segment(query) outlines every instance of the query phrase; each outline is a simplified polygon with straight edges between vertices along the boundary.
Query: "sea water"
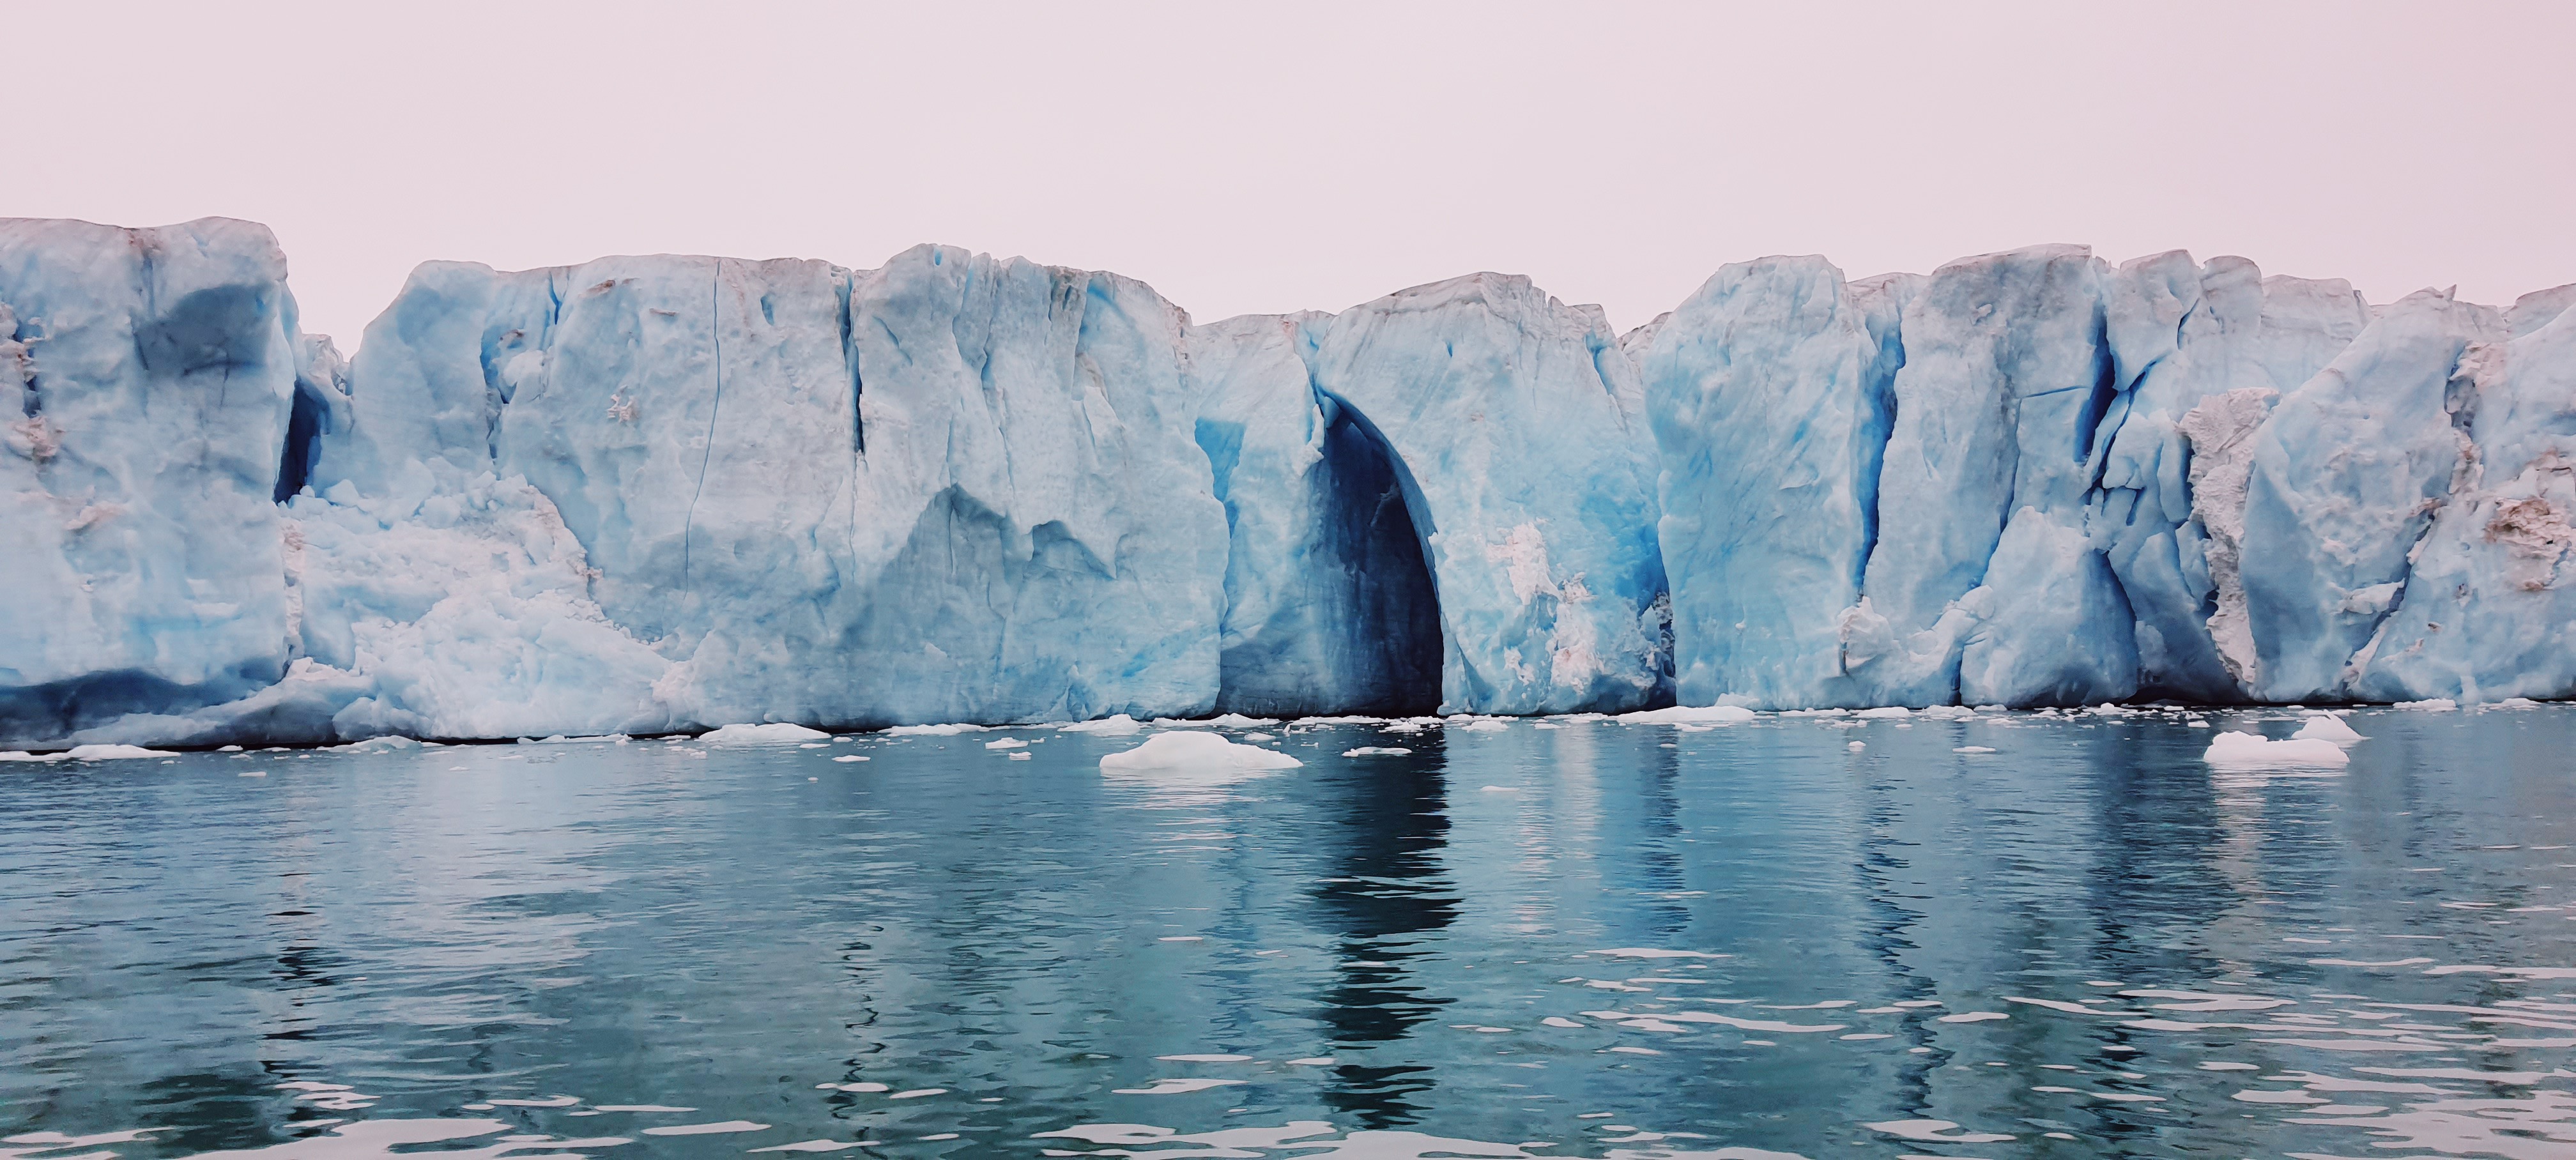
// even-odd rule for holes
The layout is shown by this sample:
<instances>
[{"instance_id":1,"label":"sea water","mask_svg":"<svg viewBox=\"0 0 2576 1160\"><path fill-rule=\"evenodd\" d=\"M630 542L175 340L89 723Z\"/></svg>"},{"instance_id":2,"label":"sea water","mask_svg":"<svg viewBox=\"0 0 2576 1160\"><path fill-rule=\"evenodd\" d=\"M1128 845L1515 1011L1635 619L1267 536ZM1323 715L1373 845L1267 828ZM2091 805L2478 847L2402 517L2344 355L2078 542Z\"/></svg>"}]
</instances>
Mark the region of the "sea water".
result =
<instances>
[{"instance_id":1,"label":"sea water","mask_svg":"<svg viewBox=\"0 0 2576 1160\"><path fill-rule=\"evenodd\" d=\"M245 1153L268 1158L798 1155L1271 1157L2576 1156L2576 706L2471 711L2356 710L2348 767L2223 770L2201 760L2216 729L2290 735L2295 711L1984 713L1967 720L1778 716L1708 728L1589 720L1235 727L1227 735L1304 761L1280 773L1103 773L1098 760L1142 739L1030 729L736 746L657 740L185 755L0 767L0 1159Z\"/></svg>"}]
</instances>

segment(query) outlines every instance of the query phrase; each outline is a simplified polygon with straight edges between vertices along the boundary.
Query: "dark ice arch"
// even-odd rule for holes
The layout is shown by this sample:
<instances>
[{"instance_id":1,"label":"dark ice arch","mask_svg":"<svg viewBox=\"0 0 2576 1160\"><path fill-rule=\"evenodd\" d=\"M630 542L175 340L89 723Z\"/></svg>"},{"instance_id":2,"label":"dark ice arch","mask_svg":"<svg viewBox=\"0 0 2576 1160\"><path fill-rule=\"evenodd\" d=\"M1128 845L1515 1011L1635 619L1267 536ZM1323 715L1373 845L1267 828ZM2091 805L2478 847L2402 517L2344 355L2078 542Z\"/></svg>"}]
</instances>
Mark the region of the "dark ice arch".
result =
<instances>
[{"instance_id":1,"label":"dark ice arch","mask_svg":"<svg viewBox=\"0 0 2576 1160\"><path fill-rule=\"evenodd\" d=\"M1268 716L1322 714L1417 715L1435 712L1440 702L1443 641L1437 596L1424 541L1431 529L1420 495L1403 463L1364 415L1329 393L1318 393L1317 404L1326 428L1321 461L1312 474L1320 522L1305 569L1309 596L1328 611L1317 619L1321 639L1307 642L1322 671L1274 663L1279 641L1247 643L1224 653L1218 710Z\"/></svg>"}]
</instances>

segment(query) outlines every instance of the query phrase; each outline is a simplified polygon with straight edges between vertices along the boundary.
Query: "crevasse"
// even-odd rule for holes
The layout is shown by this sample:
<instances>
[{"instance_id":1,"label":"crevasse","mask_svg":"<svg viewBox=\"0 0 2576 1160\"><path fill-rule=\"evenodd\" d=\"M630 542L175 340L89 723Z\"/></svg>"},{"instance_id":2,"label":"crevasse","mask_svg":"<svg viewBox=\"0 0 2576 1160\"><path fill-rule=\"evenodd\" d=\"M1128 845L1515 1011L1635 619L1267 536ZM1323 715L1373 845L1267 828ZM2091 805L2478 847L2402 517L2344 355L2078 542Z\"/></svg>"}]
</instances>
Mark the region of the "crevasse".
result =
<instances>
[{"instance_id":1,"label":"crevasse","mask_svg":"<svg viewBox=\"0 0 2576 1160\"><path fill-rule=\"evenodd\" d=\"M439 261L422 265L348 358L298 327L282 254L263 227L212 218L159 230L0 220L0 501L0 746L313 742L395 733L444 738L679 730L767 720L830 728L1207 714L1625 711L1672 703L1776 708L1974 703L2479 699L2576 696L2576 532L2576 286L2492 310L2429 291L2375 308L2341 282L2265 277L2247 260L2163 253L2112 266L2078 246L2043 246L1853 282L1820 257L1731 264L1672 312L1625 335L1517 277L1479 273L1342 310L1197 322L1135 280L923 245L868 271L809 261L630 256L519 274Z\"/></svg>"}]
</instances>

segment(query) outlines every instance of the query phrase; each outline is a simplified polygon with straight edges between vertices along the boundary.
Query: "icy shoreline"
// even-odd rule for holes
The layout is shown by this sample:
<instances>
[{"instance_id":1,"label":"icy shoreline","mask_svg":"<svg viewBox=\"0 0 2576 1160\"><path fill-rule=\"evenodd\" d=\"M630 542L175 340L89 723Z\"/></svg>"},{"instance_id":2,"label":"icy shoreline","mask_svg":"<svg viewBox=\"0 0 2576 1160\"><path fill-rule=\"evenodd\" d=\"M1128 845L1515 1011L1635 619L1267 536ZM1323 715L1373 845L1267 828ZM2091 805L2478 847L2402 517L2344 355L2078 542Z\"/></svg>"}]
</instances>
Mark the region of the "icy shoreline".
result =
<instances>
[{"instance_id":1,"label":"icy shoreline","mask_svg":"<svg viewBox=\"0 0 2576 1160\"><path fill-rule=\"evenodd\" d=\"M1135 280L924 245L869 271L812 262L640 256L524 273L424 264L349 360L298 328L283 255L264 227L216 218L158 230L0 219L0 378L20 404L0 441L0 581L0 748L321 744L388 735L461 739L686 732L755 720L828 729L1132 717L1624 713L1678 704L1767 710L2174 701L2331 704L2576 697L2576 531L2576 286L2489 309L2431 290L2376 307L2339 282L2264 276L2244 259L2160 254L2114 266L2075 246L2042 246L1860 281L1813 257L1729 265L1677 310L1627 334L1513 276L1473 274L1331 313L1198 322Z\"/></svg>"},{"instance_id":2,"label":"icy shoreline","mask_svg":"<svg viewBox=\"0 0 2576 1160\"><path fill-rule=\"evenodd\" d=\"M374 752L425 747L594 744L616 745L687 744L821 748L860 741L984 733L1044 732L1126 739L1192 731L1227 730L1261 743L1326 727L1367 726L1399 737L1455 728L1467 733L1496 733L1520 724L1543 731L1590 725L1669 728L1678 733L1707 733L1724 726L1816 720L1852 726L1874 723L2040 723L2162 716L2195 728L2214 728L2215 715L2228 715L2241 724L2297 720L2302 726L2292 740L2318 739L2346 745L2365 740L2342 721L2354 709L2443 713L2509 711L2559 705L2567 702L2510 698L2465 708L2447 700L2388 705L2334 706L2153 703L2011 709L1998 706L1754 711L1723 706L1713 709L1667 708L1618 714L1588 713L1520 716L1461 714L1410 717L1320 716L1283 720L1228 714L1196 719L1164 718L1142 723L1124 714L1086 721L1002 724L940 723L832 733L784 724L734 724L697 732L627 735L420 739L389 734L355 742L257 746L175 746L168 749L92 744L66 750L0 751L0 764L82 762L174 757L187 752ZM1343 757L1412 753L1403 747L1347 751ZM986 744L987 749L1025 749L1026 741L1007 738ZM1987 753L1993 750L1970 747L1955 752Z\"/></svg>"}]
</instances>

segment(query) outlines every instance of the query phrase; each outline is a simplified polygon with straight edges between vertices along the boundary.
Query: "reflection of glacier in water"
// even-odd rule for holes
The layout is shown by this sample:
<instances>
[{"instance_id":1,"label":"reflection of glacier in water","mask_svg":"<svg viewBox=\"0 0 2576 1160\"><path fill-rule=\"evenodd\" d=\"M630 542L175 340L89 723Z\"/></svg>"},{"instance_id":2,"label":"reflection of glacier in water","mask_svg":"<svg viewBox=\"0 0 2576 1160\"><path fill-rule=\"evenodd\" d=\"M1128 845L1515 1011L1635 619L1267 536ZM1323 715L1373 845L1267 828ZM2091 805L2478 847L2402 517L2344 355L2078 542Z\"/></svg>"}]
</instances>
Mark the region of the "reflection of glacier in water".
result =
<instances>
[{"instance_id":1,"label":"reflection of glacier in water","mask_svg":"<svg viewBox=\"0 0 2576 1160\"><path fill-rule=\"evenodd\" d=\"M2289 736L2297 713L2140 711L1907 716L1767 715L1735 723L1233 724L1223 732L1305 762L1258 778L1105 777L1097 762L1152 735L1003 730L741 746L615 742L51 763L0 782L0 1160L241 1154L274 1158L784 1155L1721 1158L1942 1155L2576 1156L2576 846L2565 755L2576 750L2576 711L2544 707L2479 713L2364 711L2342 770L2215 770L2197 759L2217 728Z\"/></svg>"}]
</instances>

